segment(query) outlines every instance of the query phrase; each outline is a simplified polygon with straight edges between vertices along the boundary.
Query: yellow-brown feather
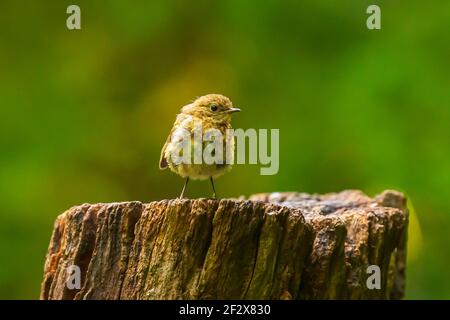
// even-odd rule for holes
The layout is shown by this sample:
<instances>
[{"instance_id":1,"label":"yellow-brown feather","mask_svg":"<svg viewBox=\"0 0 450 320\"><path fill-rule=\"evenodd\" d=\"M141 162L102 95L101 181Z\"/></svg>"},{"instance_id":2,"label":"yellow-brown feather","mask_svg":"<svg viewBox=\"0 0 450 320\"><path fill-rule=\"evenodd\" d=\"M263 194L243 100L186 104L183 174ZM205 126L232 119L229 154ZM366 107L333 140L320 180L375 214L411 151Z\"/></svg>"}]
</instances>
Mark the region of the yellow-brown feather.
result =
<instances>
[{"instance_id":1,"label":"yellow-brown feather","mask_svg":"<svg viewBox=\"0 0 450 320\"><path fill-rule=\"evenodd\" d=\"M200 180L217 177L228 171L231 167L231 163L216 164L205 164L207 163L194 164L192 160L190 164L175 164L170 157L174 153L179 154L180 150L180 145L177 136L178 132L183 129L190 132L192 145L194 144L193 138L194 127L201 123L203 134L210 129L216 129L221 132L223 141L223 155L229 155L232 163L234 156L234 139L227 139L227 129L231 129L231 115L225 111L232 106L231 101L226 97L214 94L205 96L199 98L191 104L183 107L177 117L170 134L162 150L160 160L160 168L164 170L167 166L174 172L184 178L188 177ZM215 113L209 109L212 104L216 104L221 107L224 111Z\"/></svg>"}]
</instances>

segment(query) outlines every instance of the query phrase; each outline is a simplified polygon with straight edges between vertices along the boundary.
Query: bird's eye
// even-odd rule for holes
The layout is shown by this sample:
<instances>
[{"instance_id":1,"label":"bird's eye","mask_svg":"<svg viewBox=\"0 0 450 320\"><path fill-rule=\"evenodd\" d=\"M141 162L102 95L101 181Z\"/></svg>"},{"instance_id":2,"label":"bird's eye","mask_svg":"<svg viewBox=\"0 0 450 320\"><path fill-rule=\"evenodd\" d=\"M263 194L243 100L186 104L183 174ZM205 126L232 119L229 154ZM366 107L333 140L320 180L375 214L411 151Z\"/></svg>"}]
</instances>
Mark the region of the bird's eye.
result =
<instances>
[{"instance_id":1,"label":"bird's eye","mask_svg":"<svg viewBox=\"0 0 450 320\"><path fill-rule=\"evenodd\" d=\"M214 112L218 110L218 106L216 105L211 105L210 108L210 110Z\"/></svg>"}]
</instances>

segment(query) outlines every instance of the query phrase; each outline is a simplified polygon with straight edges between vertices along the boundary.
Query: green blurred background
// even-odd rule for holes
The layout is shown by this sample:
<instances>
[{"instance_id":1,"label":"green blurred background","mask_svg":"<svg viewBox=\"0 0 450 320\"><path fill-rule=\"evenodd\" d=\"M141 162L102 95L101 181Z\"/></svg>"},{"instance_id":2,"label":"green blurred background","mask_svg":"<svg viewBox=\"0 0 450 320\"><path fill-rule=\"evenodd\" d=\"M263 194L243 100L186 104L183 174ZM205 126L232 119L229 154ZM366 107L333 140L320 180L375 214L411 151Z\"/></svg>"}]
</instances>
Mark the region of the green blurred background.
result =
<instances>
[{"instance_id":1,"label":"green blurred background","mask_svg":"<svg viewBox=\"0 0 450 320\"><path fill-rule=\"evenodd\" d=\"M436 1L426 7L423 1L298 1L288 4L277 1L197 1L193 2L145 1L7 1L0 2L0 253L0 298L38 298L46 250L56 216L75 204L132 200L147 201L177 197L184 181L172 173L158 170L159 153L179 109L197 96L209 93L223 93L244 111L234 117L234 128L280 128L280 172L274 176L261 176L257 165L238 166L215 183L220 196L227 197L270 191L330 192L350 188L361 189L372 196L386 188L393 188L407 193L412 210L407 277L407 298L450 298L450 149L450 1ZM369 4L380 4L382 12L382 30L372 32L366 28L366 9ZM66 6L75 3L81 7L82 31L69 31L66 27ZM189 197L210 196L210 187L206 181L190 184Z\"/></svg>"}]
</instances>

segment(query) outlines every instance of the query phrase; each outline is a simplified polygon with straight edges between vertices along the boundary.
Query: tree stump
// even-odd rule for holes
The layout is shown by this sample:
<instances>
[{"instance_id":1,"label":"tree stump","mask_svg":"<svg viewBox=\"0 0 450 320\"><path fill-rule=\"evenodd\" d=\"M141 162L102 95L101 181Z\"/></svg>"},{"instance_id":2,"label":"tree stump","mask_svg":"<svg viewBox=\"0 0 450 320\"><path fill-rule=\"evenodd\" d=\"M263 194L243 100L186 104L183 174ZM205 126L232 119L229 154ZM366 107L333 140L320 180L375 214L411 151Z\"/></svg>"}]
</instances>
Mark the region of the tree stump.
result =
<instances>
[{"instance_id":1,"label":"tree stump","mask_svg":"<svg viewBox=\"0 0 450 320\"><path fill-rule=\"evenodd\" d=\"M62 214L56 220L45 263L40 299L398 299L404 296L408 215L405 197L400 192L386 191L372 199L360 192L351 190L333 194L313 195L298 193L253 194L249 199L184 199L166 200L148 203L131 202L75 206ZM380 267L380 289L368 289L368 268L371 264ZM71 266L80 267L80 285L77 289L67 285Z\"/></svg>"}]
</instances>

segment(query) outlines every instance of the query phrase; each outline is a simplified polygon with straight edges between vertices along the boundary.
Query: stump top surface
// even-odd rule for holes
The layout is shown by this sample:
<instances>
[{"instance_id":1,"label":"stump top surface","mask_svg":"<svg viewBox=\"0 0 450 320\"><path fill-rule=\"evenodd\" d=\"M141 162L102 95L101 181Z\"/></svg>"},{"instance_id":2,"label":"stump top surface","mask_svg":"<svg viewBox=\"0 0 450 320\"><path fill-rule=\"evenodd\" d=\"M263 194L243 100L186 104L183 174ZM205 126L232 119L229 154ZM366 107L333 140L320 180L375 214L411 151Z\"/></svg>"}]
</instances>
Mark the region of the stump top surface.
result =
<instances>
[{"instance_id":1,"label":"stump top surface","mask_svg":"<svg viewBox=\"0 0 450 320\"><path fill-rule=\"evenodd\" d=\"M91 204L87 203L70 208L68 212L76 208L89 207L93 208L112 207L123 207L139 205L140 206L158 206L158 204L169 204L172 206L182 206L186 204L205 206L219 206L220 204L231 203L244 207L260 202L278 207L286 207L290 209L297 209L296 212L300 211L304 216L312 213L326 215L335 213L339 214L346 210L357 209L368 210L366 209L387 208L406 209L406 197L400 192L393 190L386 190L372 198L359 190L345 190L337 193L317 194L312 194L296 192L284 192L264 193L254 194L247 198L243 196L236 198L212 199L213 198L177 199L166 199L144 203L140 201L131 201Z\"/></svg>"}]
</instances>

